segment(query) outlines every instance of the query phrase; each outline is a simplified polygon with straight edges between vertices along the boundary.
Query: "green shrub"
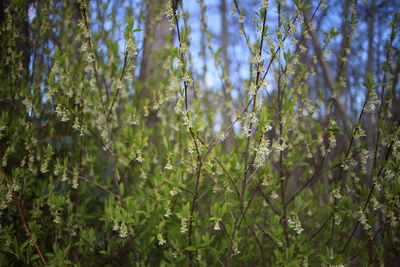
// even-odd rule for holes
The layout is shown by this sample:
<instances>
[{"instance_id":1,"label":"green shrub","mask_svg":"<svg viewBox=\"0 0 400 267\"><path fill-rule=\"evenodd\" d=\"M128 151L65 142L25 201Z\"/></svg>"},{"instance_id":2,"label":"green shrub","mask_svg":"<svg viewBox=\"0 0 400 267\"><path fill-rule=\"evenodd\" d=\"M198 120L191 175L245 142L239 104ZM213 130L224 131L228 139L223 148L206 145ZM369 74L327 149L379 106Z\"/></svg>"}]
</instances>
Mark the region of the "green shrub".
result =
<instances>
[{"instance_id":1,"label":"green shrub","mask_svg":"<svg viewBox=\"0 0 400 267\"><path fill-rule=\"evenodd\" d=\"M215 45L212 26L206 18L210 11L205 2L173 1L139 1L131 4L123 1L46 1L8 0L1 4L0 141L1 174L0 185L0 266L219 266L394 266L399 263L400 153L400 137L398 99L399 56L397 31L398 14L390 15L391 22L379 46L384 53L375 58L357 52L353 44L359 37L359 10L370 3L347 1L348 14L335 19L341 23L327 30L313 26L319 13L335 9L320 1L262 1L254 15L244 1L232 1L233 30L242 50L236 57L239 68L234 72L234 61L229 69L227 51ZM195 4L200 16L201 43L193 44L197 25L190 22L191 14L186 7ZM356 56L381 67L352 74ZM170 27L159 47L158 33L164 26ZM207 84L209 77L218 76L221 86ZM199 57L192 52L202 46ZM248 78L239 73L248 71ZM330 55L333 48L338 55Z\"/></svg>"}]
</instances>

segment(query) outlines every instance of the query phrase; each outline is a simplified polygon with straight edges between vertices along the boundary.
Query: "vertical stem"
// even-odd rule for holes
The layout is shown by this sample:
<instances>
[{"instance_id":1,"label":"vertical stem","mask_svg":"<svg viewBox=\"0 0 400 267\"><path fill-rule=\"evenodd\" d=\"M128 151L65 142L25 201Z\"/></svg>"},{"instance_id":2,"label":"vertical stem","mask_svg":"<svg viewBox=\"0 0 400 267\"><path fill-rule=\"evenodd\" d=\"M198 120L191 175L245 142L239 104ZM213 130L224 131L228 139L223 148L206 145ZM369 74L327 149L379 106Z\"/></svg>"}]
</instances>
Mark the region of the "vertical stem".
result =
<instances>
[{"instance_id":1,"label":"vertical stem","mask_svg":"<svg viewBox=\"0 0 400 267\"><path fill-rule=\"evenodd\" d=\"M280 189L282 209L282 216L281 221L283 225L286 243L287 247L291 246L290 245L289 234L287 222L287 207L285 204L285 199L286 183L284 177L283 164L284 152L281 150L279 153L279 169L280 185ZM279 50L279 54L278 59L279 57L278 65L279 63L278 72L278 100L279 104L278 109L279 126L280 146L283 142L282 137L283 133L282 112L282 104L284 95L284 91L285 87L282 88L281 83L281 50ZM282 26L281 15L281 4L279 1L277 6L278 12L278 31L280 31ZM281 41L283 42L281 35L278 35L279 42Z\"/></svg>"},{"instance_id":2,"label":"vertical stem","mask_svg":"<svg viewBox=\"0 0 400 267\"><path fill-rule=\"evenodd\" d=\"M195 188L193 198L191 205L189 222L188 237L188 245L191 246L193 242L192 243L193 235L193 219L197 204L199 196L199 184L201 175L202 165L202 160L199 148L194 131L190 127L189 129L190 135L196 149L197 159L197 172L195 180ZM181 50L182 46L179 23L176 11L177 11L177 5L174 11L174 17L179 45L179 60L183 63L185 60L184 55ZM188 85L186 81L183 81L184 85L184 96L186 116L190 117L189 116L188 109ZM193 255L192 251L188 251L189 261L189 266L193 266ZM182 68L182 72L186 71ZM186 64L182 64L183 67Z\"/></svg>"},{"instance_id":3,"label":"vertical stem","mask_svg":"<svg viewBox=\"0 0 400 267\"><path fill-rule=\"evenodd\" d=\"M231 242L227 257L227 266L229 267L231 265L231 261L233 249L238 223L239 222L243 212L243 201L246 189L248 173L250 168L247 168L248 164L249 149L251 136L248 136L246 144L245 158L244 160L245 164L244 169L244 176L242 181L242 185L239 203L237 211L237 215L235 219L234 218L234 223L231 238ZM257 64L256 87L257 89L253 98L252 106L252 110L254 113L256 103L257 95L257 91L259 87L260 76L261 56L262 52L266 21L267 12L266 8L263 12L263 23L262 27L261 38L258 53L259 58L260 56L260 60ZM250 122L249 133L250 135L252 130L253 124L254 123Z\"/></svg>"}]
</instances>

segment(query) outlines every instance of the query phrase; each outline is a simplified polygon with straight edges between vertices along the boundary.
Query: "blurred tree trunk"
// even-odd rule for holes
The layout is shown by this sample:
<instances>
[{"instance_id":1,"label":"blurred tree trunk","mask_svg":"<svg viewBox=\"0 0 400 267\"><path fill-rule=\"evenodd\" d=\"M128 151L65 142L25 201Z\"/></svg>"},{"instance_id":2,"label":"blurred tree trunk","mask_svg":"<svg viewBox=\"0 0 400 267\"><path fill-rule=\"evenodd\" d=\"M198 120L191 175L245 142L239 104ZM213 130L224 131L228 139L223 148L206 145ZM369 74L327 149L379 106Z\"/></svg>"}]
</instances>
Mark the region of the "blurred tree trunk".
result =
<instances>
[{"instance_id":1,"label":"blurred tree trunk","mask_svg":"<svg viewBox=\"0 0 400 267\"><path fill-rule=\"evenodd\" d=\"M142 46L143 52L139 77L142 86L140 91L138 94L137 104L143 103L143 99L153 99L161 88L163 88L166 76L165 72L163 69L163 59L162 51L168 47L166 47L168 39L172 38L172 34L169 28L169 22L163 13L164 10L169 0L151 0L146 1L145 12L145 24L143 44ZM154 126L157 121L157 110L150 110L149 117L149 126Z\"/></svg>"},{"instance_id":2,"label":"blurred tree trunk","mask_svg":"<svg viewBox=\"0 0 400 267\"><path fill-rule=\"evenodd\" d=\"M229 29L228 25L227 4L226 0L221 0L220 5L221 27L221 42L223 61L223 83L222 87L224 99L224 107L225 111L223 115L223 124L222 129L229 126L232 122L230 117L231 113L231 99L230 92L231 88L228 82L230 77L230 70L231 62L228 47L229 49ZM229 134L226 138L223 143L223 148L225 152L230 152L234 143L233 136L233 127Z\"/></svg>"},{"instance_id":3,"label":"blurred tree trunk","mask_svg":"<svg viewBox=\"0 0 400 267\"><path fill-rule=\"evenodd\" d=\"M6 19L6 15L5 11L8 9L12 18L12 25L14 33L18 33L15 36L15 44L14 51L21 55L20 60L22 64L23 72L17 84L22 86L22 85L28 81L29 72L30 56L29 28L28 14L29 6L29 1L27 0L20 1L2 0L0 3L0 25L4 25ZM8 38L1 36L0 47L1 51L7 51L8 44L7 42ZM4 72L1 72L4 74L8 73L7 77L11 71L9 64L3 63L2 68ZM5 60L6 56L4 53L2 56L2 61ZM4 32L6 32L5 28ZM1 34L3 34L2 30Z\"/></svg>"},{"instance_id":4,"label":"blurred tree trunk","mask_svg":"<svg viewBox=\"0 0 400 267\"><path fill-rule=\"evenodd\" d=\"M373 66L375 49L374 45L375 33L375 22L376 4L376 0L371 0L368 8L366 14L367 14L368 32L368 52L366 74L370 73L374 73ZM377 136L377 127L378 127L376 119L376 110L375 112L367 113L365 115L365 128L368 139L367 140L367 150L372 152L376 144L375 144ZM373 156L368 158L367 171L367 176L371 177L373 169L372 168Z\"/></svg>"},{"instance_id":5,"label":"blurred tree trunk","mask_svg":"<svg viewBox=\"0 0 400 267\"><path fill-rule=\"evenodd\" d=\"M10 126L14 117L26 115L25 108L22 102L21 96L27 95L29 91L29 82L30 50L31 46L29 38L30 37L28 16L29 4L28 0L15 1L11 0L0 1L0 49L1 53L0 60L0 83L2 87L0 90L0 109L8 110L10 115L8 123ZM4 146L8 145L5 138L0 141L0 151L4 152Z\"/></svg>"}]
</instances>

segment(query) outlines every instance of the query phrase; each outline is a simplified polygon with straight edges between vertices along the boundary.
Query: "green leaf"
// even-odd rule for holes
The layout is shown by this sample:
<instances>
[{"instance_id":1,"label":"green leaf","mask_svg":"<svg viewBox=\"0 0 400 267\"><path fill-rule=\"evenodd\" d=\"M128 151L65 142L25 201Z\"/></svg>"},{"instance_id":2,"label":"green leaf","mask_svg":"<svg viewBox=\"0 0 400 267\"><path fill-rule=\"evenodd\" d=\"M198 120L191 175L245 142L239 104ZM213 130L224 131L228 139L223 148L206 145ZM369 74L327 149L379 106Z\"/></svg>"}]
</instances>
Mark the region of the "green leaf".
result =
<instances>
[{"instance_id":1,"label":"green leaf","mask_svg":"<svg viewBox=\"0 0 400 267\"><path fill-rule=\"evenodd\" d=\"M121 196L123 196L125 191L124 183L122 182L119 184L119 188Z\"/></svg>"},{"instance_id":2,"label":"green leaf","mask_svg":"<svg viewBox=\"0 0 400 267\"><path fill-rule=\"evenodd\" d=\"M133 16L129 16L127 19L127 25L125 31L125 35L126 37L128 33L129 35L132 31L134 26L134 20Z\"/></svg>"}]
</instances>

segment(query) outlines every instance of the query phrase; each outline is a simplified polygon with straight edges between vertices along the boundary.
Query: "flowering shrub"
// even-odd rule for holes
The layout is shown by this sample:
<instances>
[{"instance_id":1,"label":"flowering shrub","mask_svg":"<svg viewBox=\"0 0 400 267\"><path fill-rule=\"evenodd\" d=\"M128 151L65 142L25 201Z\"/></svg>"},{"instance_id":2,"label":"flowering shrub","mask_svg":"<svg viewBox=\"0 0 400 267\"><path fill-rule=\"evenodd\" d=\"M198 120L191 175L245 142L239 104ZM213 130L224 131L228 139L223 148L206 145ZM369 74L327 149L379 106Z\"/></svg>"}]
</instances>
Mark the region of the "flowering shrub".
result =
<instances>
[{"instance_id":1,"label":"flowering shrub","mask_svg":"<svg viewBox=\"0 0 400 267\"><path fill-rule=\"evenodd\" d=\"M379 68L357 76L350 71L352 61L359 55L352 45L359 36L359 12L365 3L346 1L342 30L315 27L316 16L331 8L328 1L260 1L255 13L246 12L245 1L232 1L232 15L241 49L237 73L229 69L223 48L215 45L207 15L210 10L204 1L148 1L129 3L114 1L43 1L7 0L2 5L1 31L0 160L0 263L15 266L249 266L332 266L395 265L399 262L400 154L399 85L398 14L390 14L390 24L379 45L383 55L375 59ZM195 24L191 24L187 5L195 5L200 14L199 28L202 35L200 58L194 53ZM219 85L206 83L209 77L217 77ZM336 56L331 53L339 42L341 46ZM135 14L135 7L147 14Z\"/></svg>"}]
</instances>

